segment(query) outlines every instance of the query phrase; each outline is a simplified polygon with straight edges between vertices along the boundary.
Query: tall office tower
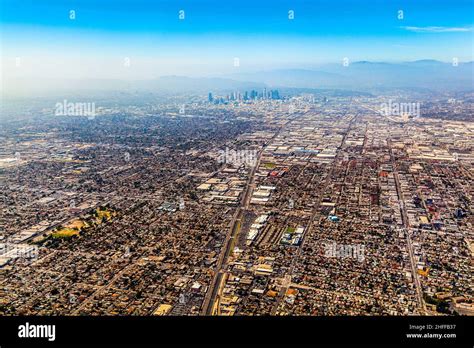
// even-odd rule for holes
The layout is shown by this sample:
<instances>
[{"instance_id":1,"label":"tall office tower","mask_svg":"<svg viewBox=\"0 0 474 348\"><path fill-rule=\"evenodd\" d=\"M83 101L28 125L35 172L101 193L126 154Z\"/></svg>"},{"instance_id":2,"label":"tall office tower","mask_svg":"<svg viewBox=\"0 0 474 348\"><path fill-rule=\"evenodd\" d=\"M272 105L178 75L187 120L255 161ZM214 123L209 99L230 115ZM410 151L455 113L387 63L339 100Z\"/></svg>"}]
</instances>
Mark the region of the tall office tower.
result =
<instances>
[{"instance_id":1,"label":"tall office tower","mask_svg":"<svg viewBox=\"0 0 474 348\"><path fill-rule=\"evenodd\" d=\"M208 96L208 100L211 104L213 101L213 96L211 92L209 92Z\"/></svg>"}]
</instances>

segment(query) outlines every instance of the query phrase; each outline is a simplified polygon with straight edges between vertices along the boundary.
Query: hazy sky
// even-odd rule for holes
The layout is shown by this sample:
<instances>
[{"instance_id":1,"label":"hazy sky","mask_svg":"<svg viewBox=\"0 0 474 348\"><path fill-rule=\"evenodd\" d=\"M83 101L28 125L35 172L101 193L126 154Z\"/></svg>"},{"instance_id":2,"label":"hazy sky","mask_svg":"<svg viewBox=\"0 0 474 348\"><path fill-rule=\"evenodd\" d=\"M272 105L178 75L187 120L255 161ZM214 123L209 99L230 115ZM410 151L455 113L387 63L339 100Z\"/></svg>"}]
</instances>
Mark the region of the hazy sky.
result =
<instances>
[{"instance_id":1,"label":"hazy sky","mask_svg":"<svg viewBox=\"0 0 474 348\"><path fill-rule=\"evenodd\" d=\"M272 0L227 0L73 0L67 1L47 0L1 0L1 38L3 78L108 78L135 79L152 78L162 75L182 75L199 76L290 67L309 68L321 63L341 62L345 56L351 61L363 60L378 61L407 61L421 59L436 59L450 62L455 56L460 62L473 60L473 0L467 0L382 0ZM239 58L240 66L234 67L234 58ZM289 11L294 11L294 19L289 19ZM70 19L72 9L76 18Z\"/></svg>"}]
</instances>

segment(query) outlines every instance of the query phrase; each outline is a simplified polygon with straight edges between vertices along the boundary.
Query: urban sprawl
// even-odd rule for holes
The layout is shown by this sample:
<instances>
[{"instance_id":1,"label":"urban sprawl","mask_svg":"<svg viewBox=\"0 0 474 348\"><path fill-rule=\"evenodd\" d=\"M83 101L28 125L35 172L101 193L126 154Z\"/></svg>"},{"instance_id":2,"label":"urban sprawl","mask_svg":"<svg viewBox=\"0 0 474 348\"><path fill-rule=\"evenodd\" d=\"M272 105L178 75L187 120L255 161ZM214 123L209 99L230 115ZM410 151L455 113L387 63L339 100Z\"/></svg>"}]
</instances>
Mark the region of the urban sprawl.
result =
<instances>
[{"instance_id":1,"label":"urban sprawl","mask_svg":"<svg viewBox=\"0 0 474 348\"><path fill-rule=\"evenodd\" d=\"M413 109L402 105L414 100L402 92L377 96L330 92L287 95L279 90L253 90L202 95L150 98L139 104L101 104L100 100L57 100L44 106L26 108L32 116L4 122L0 130L0 315L462 315L473 315L474 191L474 113L472 93L458 96L417 96ZM95 103L90 114L67 112L69 102ZM64 106L62 115L54 115L57 102Z\"/></svg>"}]
</instances>

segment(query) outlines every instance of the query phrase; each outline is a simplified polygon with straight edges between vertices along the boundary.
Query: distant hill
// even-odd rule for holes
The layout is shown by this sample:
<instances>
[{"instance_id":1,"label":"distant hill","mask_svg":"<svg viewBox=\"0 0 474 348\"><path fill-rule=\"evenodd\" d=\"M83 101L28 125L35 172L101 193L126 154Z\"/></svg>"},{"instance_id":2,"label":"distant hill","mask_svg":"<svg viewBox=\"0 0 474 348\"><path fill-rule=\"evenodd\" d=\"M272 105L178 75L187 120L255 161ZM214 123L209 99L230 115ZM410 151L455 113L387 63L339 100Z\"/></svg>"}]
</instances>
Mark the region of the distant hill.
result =
<instances>
[{"instance_id":1,"label":"distant hill","mask_svg":"<svg viewBox=\"0 0 474 348\"><path fill-rule=\"evenodd\" d=\"M79 93L116 92L134 92L139 91L171 93L207 93L210 91L227 91L261 89L267 86L263 82L257 82L239 81L226 78L195 78L180 76L163 76L154 79L144 80L135 80L129 81L125 80L103 79L43 79L39 80L21 79L17 79L13 81L9 81L9 93L21 96L27 96L33 93L39 97L44 97L58 95L62 95L66 93Z\"/></svg>"},{"instance_id":2,"label":"distant hill","mask_svg":"<svg viewBox=\"0 0 474 348\"><path fill-rule=\"evenodd\" d=\"M434 60L419 60L414 62L394 63L361 61L350 63L347 67L340 64L328 64L320 66L317 70L308 70L296 69L261 71L253 73L234 74L228 77L237 80L247 80L265 83L269 85L304 88L329 88L352 89L358 90L377 87L392 88L422 88L434 90L473 90L474 72L472 62L460 63L456 66L451 63L446 63Z\"/></svg>"},{"instance_id":3,"label":"distant hill","mask_svg":"<svg viewBox=\"0 0 474 348\"><path fill-rule=\"evenodd\" d=\"M362 61L350 63L347 67L340 64L330 64L322 65L315 69L283 69L234 74L218 77L204 77L166 76L145 80L131 80L94 79L76 80L67 79L57 80L26 80L18 79L4 84L9 87L8 93L27 96L33 93L38 97L81 92L133 92L196 93L202 94L210 92L218 93L238 90L242 91L255 89L260 90L265 87L269 88L306 89L334 89L350 91L369 92L373 89L391 89L395 88L418 89L437 91L472 91L474 87L474 67L473 62L459 63L456 67L452 64L429 59L410 62L396 63Z\"/></svg>"},{"instance_id":4,"label":"distant hill","mask_svg":"<svg viewBox=\"0 0 474 348\"><path fill-rule=\"evenodd\" d=\"M132 82L132 86L137 89L154 90L165 90L169 92L175 91L176 92L202 92L230 90L243 90L260 89L266 87L265 83L259 82L239 81L226 78L193 78L181 76L163 76L156 79L136 81Z\"/></svg>"},{"instance_id":5,"label":"distant hill","mask_svg":"<svg viewBox=\"0 0 474 348\"><path fill-rule=\"evenodd\" d=\"M261 82L266 84L269 86L274 86L278 87L281 86L299 88L315 88L327 85L343 84L346 83L346 77L338 73L331 72L300 69L290 69L284 70L278 70L264 71L253 73L234 74L229 76L231 78L235 80L247 80Z\"/></svg>"}]
</instances>

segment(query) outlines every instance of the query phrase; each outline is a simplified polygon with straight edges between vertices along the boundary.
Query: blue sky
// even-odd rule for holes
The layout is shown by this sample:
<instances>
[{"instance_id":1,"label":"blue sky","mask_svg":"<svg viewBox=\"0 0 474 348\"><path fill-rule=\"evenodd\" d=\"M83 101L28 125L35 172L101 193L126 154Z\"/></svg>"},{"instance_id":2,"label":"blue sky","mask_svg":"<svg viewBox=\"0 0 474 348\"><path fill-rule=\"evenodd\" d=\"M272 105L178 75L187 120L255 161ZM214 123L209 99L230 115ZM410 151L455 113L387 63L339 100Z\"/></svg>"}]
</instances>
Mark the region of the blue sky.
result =
<instances>
[{"instance_id":1,"label":"blue sky","mask_svg":"<svg viewBox=\"0 0 474 348\"><path fill-rule=\"evenodd\" d=\"M43 0L1 0L1 20L2 59L7 67L17 57L21 57L24 69L18 74L29 75L53 74L87 76L144 78L152 71L154 75L178 74L205 75L234 72L233 58L238 57L240 61L239 69L249 71L263 69L291 67L311 67L320 63L339 62L346 56L351 60L400 61L428 59L469 61L473 59L473 0L410 0L406 1L388 0L276 0L272 1L258 0L219 1L201 0ZM124 71L122 62L127 57L132 65ZM69 10L75 10L75 20L69 19ZM179 20L179 10L184 10L185 20ZM290 20L287 13L294 10L294 19ZM399 19L399 10L403 10L403 19Z\"/></svg>"}]
</instances>

